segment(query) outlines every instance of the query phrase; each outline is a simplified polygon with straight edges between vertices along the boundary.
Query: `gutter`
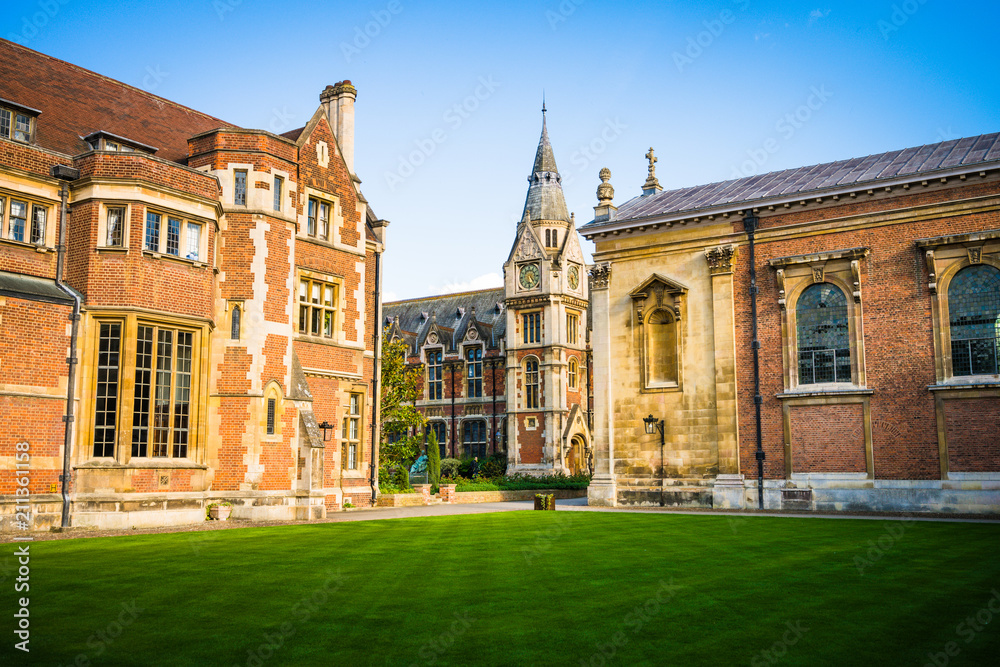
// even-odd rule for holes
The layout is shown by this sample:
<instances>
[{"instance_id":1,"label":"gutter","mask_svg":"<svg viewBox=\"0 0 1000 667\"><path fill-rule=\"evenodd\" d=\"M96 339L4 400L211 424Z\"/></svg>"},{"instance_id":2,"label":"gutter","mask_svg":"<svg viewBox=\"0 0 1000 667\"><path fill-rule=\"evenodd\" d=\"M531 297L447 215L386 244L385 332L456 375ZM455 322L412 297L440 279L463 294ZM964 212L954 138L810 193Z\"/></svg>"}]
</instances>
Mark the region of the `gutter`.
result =
<instances>
[{"instance_id":1,"label":"gutter","mask_svg":"<svg viewBox=\"0 0 1000 667\"><path fill-rule=\"evenodd\" d=\"M53 177L62 181L60 187L60 197L61 201L59 241L57 248L57 266L55 283L57 287L73 299L70 351L67 359L68 369L66 412L64 418L63 469L60 477L62 502L61 528L68 528L70 524L70 502L69 489L71 458L72 426L74 419L75 385L75 371L77 362L77 346L81 304L81 297L63 282L68 222L68 205L69 189L67 183L79 179L79 173L77 169L63 165L56 165L51 168L50 172Z\"/></svg>"}]
</instances>

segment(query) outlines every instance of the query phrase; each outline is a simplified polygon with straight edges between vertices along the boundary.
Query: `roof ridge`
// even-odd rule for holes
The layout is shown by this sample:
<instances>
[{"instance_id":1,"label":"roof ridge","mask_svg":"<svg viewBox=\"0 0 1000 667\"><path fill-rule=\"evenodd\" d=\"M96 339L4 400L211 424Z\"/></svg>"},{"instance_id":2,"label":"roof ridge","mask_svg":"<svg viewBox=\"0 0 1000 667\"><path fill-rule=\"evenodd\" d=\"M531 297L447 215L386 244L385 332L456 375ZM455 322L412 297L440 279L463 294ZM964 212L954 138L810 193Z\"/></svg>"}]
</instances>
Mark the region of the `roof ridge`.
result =
<instances>
[{"instance_id":1,"label":"roof ridge","mask_svg":"<svg viewBox=\"0 0 1000 667\"><path fill-rule=\"evenodd\" d=\"M417 297L392 301L387 301L383 303L384 306L415 301L424 301L476 294L504 290L503 285L498 287L478 289L479 290L471 290L434 295L422 297Z\"/></svg>"},{"instance_id":2,"label":"roof ridge","mask_svg":"<svg viewBox=\"0 0 1000 667\"><path fill-rule=\"evenodd\" d=\"M49 60L62 64L102 80L111 82L128 88L149 98L154 101L161 101L177 108L185 110L208 119L216 121L232 127L240 127L230 122L197 110L164 97L159 96L142 89L75 64L35 50L7 39L0 38L0 42L8 44L14 47Z\"/></svg>"}]
</instances>

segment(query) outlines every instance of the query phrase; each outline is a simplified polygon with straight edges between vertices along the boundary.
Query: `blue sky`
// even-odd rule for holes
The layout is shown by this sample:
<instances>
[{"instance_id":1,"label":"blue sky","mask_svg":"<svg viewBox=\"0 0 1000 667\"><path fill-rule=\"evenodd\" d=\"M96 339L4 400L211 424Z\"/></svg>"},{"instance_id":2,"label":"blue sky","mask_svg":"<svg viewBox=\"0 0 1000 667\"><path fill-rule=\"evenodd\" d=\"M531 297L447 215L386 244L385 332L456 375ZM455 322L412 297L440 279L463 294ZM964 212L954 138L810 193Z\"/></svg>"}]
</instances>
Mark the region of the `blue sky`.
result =
<instances>
[{"instance_id":1,"label":"blue sky","mask_svg":"<svg viewBox=\"0 0 1000 667\"><path fill-rule=\"evenodd\" d=\"M539 131L542 92L547 99L549 130L570 206L580 225L591 219L600 167L610 167L618 204L638 193L646 173L645 151L656 148L658 180L668 189L986 133L1000 130L1000 72L996 58L998 3L924 0L850 2L723 0L716 2L604 2L577 0L489 3L389 1L321 2L233 0L158 3L67 0L33 0L8 9L0 19L1 36L246 127L283 131L303 125L315 110L322 87L347 77L357 86L356 169L375 213L391 221L383 282L387 298L406 298L497 284L522 208Z\"/></svg>"}]
</instances>

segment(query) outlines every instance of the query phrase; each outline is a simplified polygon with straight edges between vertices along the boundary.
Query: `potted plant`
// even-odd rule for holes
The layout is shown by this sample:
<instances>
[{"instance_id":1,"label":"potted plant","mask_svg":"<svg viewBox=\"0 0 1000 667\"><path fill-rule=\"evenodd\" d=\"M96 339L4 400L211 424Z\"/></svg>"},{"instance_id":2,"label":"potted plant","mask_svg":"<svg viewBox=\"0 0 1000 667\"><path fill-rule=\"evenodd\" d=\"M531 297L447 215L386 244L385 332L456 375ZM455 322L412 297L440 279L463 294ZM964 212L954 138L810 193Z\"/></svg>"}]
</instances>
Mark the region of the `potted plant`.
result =
<instances>
[{"instance_id":1,"label":"potted plant","mask_svg":"<svg viewBox=\"0 0 1000 667\"><path fill-rule=\"evenodd\" d=\"M554 511L556 508L554 494L535 494L534 499L534 510L547 510Z\"/></svg>"},{"instance_id":2,"label":"potted plant","mask_svg":"<svg viewBox=\"0 0 1000 667\"><path fill-rule=\"evenodd\" d=\"M226 521L229 517L232 511L232 503L226 501L219 503L213 503L207 506L207 519L214 520Z\"/></svg>"}]
</instances>

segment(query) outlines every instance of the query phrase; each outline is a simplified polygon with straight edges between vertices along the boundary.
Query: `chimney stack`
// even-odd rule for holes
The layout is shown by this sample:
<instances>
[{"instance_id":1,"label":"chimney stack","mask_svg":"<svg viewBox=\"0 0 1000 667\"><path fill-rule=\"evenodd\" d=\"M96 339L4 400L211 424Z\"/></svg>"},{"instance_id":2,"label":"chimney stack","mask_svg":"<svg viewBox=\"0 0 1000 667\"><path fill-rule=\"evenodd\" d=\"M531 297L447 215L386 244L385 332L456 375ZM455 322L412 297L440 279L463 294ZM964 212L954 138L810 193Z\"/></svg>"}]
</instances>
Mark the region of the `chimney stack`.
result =
<instances>
[{"instance_id":1,"label":"chimney stack","mask_svg":"<svg viewBox=\"0 0 1000 667\"><path fill-rule=\"evenodd\" d=\"M327 86L320 96L320 101L326 108L328 119L337 139L350 174L354 175L354 107L357 91L350 80L344 80L332 86Z\"/></svg>"}]
</instances>

